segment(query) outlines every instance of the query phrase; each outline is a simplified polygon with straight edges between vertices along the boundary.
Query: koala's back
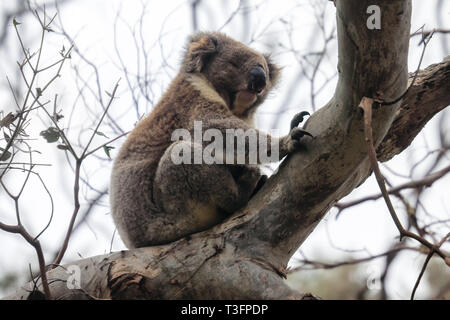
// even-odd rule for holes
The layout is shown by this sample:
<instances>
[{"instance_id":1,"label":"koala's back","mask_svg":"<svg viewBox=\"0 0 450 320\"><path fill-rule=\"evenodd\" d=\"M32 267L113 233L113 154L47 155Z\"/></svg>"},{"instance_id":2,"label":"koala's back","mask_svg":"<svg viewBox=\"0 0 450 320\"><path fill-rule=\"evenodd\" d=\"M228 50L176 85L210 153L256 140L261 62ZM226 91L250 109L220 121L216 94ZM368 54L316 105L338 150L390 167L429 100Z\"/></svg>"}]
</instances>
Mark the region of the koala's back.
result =
<instances>
[{"instance_id":1,"label":"koala's back","mask_svg":"<svg viewBox=\"0 0 450 320\"><path fill-rule=\"evenodd\" d=\"M148 226L152 226L152 230L161 230L161 232L170 232L167 227L171 224L164 220L165 216L155 204L152 198L153 192L153 180L160 158L171 143L171 133L174 129L184 127L186 119L178 108L178 96L172 93L183 89L183 81L175 80L156 106L149 116L140 121L123 144L114 162L111 176L110 189L110 199L112 216L123 241L128 248L144 246L149 242L148 235ZM153 233L155 238L163 236Z\"/></svg>"},{"instance_id":2,"label":"koala's back","mask_svg":"<svg viewBox=\"0 0 450 320\"><path fill-rule=\"evenodd\" d=\"M166 214L157 204L154 198L153 182L159 162L164 153L173 142L171 138L173 130L183 128L191 131L194 120L201 120L208 109L210 102L201 97L198 90L194 90L190 78L180 74L172 82L169 88L149 116L140 121L123 144L114 162L111 176L110 189L110 199L112 216L119 233L126 246L130 248L163 243L173 240L173 235L180 232L180 226L184 223L194 223L190 221L183 221L179 219L174 223L174 217Z\"/></svg>"}]
</instances>

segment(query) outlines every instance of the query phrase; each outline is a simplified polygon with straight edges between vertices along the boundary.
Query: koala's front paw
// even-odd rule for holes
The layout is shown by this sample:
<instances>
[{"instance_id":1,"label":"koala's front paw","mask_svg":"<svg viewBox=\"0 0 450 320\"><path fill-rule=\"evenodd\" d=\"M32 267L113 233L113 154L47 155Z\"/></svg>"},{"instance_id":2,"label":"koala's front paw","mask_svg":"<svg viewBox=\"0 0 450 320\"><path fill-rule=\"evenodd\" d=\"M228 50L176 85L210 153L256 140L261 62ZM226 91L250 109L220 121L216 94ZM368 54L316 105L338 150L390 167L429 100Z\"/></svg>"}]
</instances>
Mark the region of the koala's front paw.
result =
<instances>
[{"instance_id":1,"label":"koala's front paw","mask_svg":"<svg viewBox=\"0 0 450 320\"><path fill-rule=\"evenodd\" d=\"M301 149L303 145L300 141L302 137L306 135L312 137L313 137L310 133L302 129L296 127L291 130L289 134L286 138L286 148L287 153L290 153L295 151Z\"/></svg>"},{"instance_id":2,"label":"koala's front paw","mask_svg":"<svg viewBox=\"0 0 450 320\"><path fill-rule=\"evenodd\" d=\"M290 127L291 131L285 138L284 136L282 155L286 155L302 148L302 144L300 141L302 137L306 135L312 137L314 137L310 133L302 129L297 127L303 120L305 116L310 115L306 110L295 115L291 122L291 126Z\"/></svg>"}]
</instances>

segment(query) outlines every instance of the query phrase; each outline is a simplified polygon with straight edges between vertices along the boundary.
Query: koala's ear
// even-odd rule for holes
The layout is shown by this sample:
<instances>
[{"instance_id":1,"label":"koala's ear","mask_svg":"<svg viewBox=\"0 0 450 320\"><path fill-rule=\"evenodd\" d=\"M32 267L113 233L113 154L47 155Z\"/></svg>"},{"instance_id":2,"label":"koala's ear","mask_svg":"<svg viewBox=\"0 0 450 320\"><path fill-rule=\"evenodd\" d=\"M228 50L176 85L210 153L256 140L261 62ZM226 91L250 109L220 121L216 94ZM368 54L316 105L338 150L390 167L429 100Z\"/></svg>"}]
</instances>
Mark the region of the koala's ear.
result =
<instances>
[{"instance_id":1,"label":"koala's ear","mask_svg":"<svg viewBox=\"0 0 450 320\"><path fill-rule=\"evenodd\" d=\"M188 45L183 64L185 71L189 73L194 72L201 72L203 68L211 57L217 52L218 48L218 40L214 35L205 33L201 33L192 37Z\"/></svg>"},{"instance_id":2,"label":"koala's ear","mask_svg":"<svg viewBox=\"0 0 450 320\"><path fill-rule=\"evenodd\" d=\"M268 67L269 71L269 76L272 83L272 85L276 85L278 82L280 78L281 70L282 69L275 64L274 64L270 54L264 54Z\"/></svg>"}]
</instances>

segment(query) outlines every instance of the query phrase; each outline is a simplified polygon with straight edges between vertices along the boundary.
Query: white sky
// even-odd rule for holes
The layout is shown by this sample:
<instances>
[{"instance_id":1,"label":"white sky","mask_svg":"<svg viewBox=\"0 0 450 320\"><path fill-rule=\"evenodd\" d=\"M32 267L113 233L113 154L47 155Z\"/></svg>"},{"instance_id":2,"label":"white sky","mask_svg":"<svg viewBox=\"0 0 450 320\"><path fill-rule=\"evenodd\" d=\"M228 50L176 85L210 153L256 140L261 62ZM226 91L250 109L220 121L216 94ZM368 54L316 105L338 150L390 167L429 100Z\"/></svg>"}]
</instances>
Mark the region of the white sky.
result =
<instances>
[{"instance_id":1,"label":"white sky","mask_svg":"<svg viewBox=\"0 0 450 320\"><path fill-rule=\"evenodd\" d=\"M119 99L115 101L110 114L121 116L119 120L124 130L130 130L136 121L136 116L123 74L118 67L119 61L114 46L114 21L119 8L121 21L117 27L118 49L129 71L136 72L136 51L126 21L132 28L141 15L143 0L77 0L61 7L60 18L66 31L73 37L80 51L99 67L103 98L107 99L105 90L110 91L117 80L121 78ZM386 250L393 242L397 232L382 201L368 202L347 211L336 221L334 213L328 214L301 248L309 258L320 257L328 262L342 254L331 247L328 236L332 239L334 246L349 250L364 249L373 254ZM320 36L311 49L310 39L317 38L316 23L310 1L268 1L248 1L256 7L248 35L242 33L242 16L237 14L223 30L240 41L247 41L253 37L257 40L250 46L263 51L270 51L270 47L278 42L289 43L285 35L287 24L280 22L280 18L291 23L295 49L302 54L321 48ZM145 21L142 27L149 59L149 68L155 76L154 95L156 100L177 71L179 59L187 36L192 32L191 14L184 0L147 1ZM73 175L61 151L55 152L55 147L38 140L37 145L43 156L35 155L39 162L53 164L51 168L41 167L38 172L48 178L47 186L54 195L55 215L51 226L41 238L41 243L47 253L54 252L62 242L72 210L72 195ZM97 209L71 241L63 262L109 252L111 238L114 230L108 206ZM60 81L50 92L49 98L58 93L63 102L64 121L68 121L72 105L77 101L71 128L93 127L86 119L93 118L77 99L72 66L79 65L79 72L88 77L93 71L75 55ZM22 269L25 273L29 263L36 267L35 251L18 236L0 232L0 276L9 271ZM282 82L278 93L260 108L257 119L258 127L267 130L271 128L273 117L282 102L291 80L300 72L292 53L274 52L275 60L284 67ZM389 292L392 298L408 298L424 257L416 254L407 254L390 272ZM34 181L28 188L29 195L21 206L25 225L34 233L47 224L49 203L41 187ZM420 159L427 149L435 149L438 145L436 130L438 116L430 122L408 150L388 163L389 167L406 174L412 159ZM438 25L434 10L437 0L414 0L413 7L412 32L425 23L427 30L435 27L450 28L450 1L445 2L445 9L441 14L443 25ZM227 1L227 6L216 6L214 1L208 1L210 7L199 15L199 27L204 30L219 29L238 6L239 1ZM449 180L448 176L434 185L425 198L425 206L437 217L449 217L450 200L447 194ZM305 82L295 90L295 94L282 118L280 133L287 133L289 120L300 108L310 110L309 85ZM110 167L90 166L98 160L92 159L86 166L86 174L97 188L107 185ZM445 55L440 36L435 36L426 51L422 67L441 61ZM336 41L331 41L318 83L334 74L337 60ZM15 62L18 56L16 49L0 51L0 71L14 79ZM12 207L0 190L0 222L15 223ZM344 200L355 199L378 191L373 176ZM409 71L416 70L422 47L417 47L417 38L410 42ZM35 49L37 25L31 18L21 23L29 31L24 40ZM332 97L336 81L335 77L317 97L316 104L319 108ZM331 2L327 1L326 29L329 33L335 24L335 9ZM8 88L0 87L0 111L13 111L8 104L4 109L5 102L10 100ZM68 42L55 35L50 35L49 42L54 48L69 47ZM29 130L36 136L46 127L37 121ZM16 48L17 41L10 23L9 43L11 48ZM2 0L0 10L5 10L14 4L15 0ZM123 249L123 245L116 235L112 251ZM426 296L427 288L422 285L418 291L417 297ZM89 103L92 110L99 110L98 103L92 99ZM100 145L105 139L97 136L92 146ZM397 184L405 181L390 175L383 171ZM77 141L78 131L72 130L71 138ZM161 69L162 55L168 63ZM83 134L83 140L87 139L89 134ZM83 187L82 194L90 191ZM114 146L119 147L123 139ZM107 133L111 139L114 134ZM118 149L112 151L113 157Z\"/></svg>"}]
</instances>

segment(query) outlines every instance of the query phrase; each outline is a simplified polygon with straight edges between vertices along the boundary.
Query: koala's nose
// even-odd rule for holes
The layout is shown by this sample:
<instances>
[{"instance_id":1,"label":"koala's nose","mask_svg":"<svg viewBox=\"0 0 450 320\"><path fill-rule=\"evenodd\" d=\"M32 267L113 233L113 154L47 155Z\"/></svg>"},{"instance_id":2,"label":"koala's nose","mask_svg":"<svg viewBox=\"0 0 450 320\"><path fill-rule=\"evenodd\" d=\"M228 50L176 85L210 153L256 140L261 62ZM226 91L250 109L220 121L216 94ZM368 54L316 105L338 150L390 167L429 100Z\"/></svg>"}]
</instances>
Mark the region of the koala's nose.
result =
<instances>
[{"instance_id":1,"label":"koala's nose","mask_svg":"<svg viewBox=\"0 0 450 320\"><path fill-rule=\"evenodd\" d=\"M249 80L248 85L248 90L257 93L259 93L263 91L266 85L266 74L264 70L261 66L257 66L253 68L252 68L250 72Z\"/></svg>"}]
</instances>

